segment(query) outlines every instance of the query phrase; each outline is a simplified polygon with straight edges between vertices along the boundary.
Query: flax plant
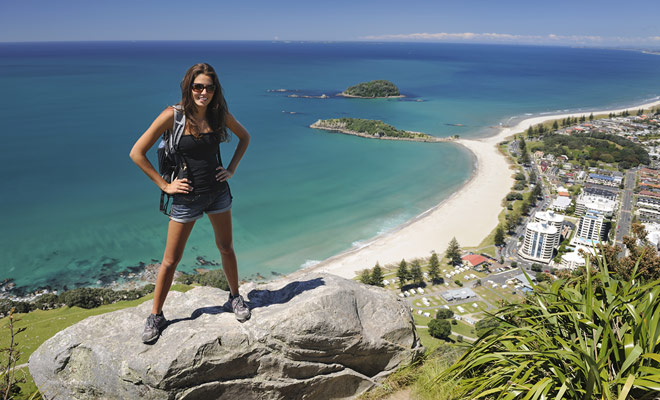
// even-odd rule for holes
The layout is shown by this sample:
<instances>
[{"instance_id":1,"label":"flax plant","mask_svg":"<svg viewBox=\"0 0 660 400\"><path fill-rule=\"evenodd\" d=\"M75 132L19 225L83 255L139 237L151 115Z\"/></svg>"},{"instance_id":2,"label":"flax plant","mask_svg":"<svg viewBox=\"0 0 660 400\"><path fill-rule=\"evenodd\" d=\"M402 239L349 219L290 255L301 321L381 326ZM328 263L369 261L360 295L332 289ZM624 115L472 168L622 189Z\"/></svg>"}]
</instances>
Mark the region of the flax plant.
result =
<instances>
[{"instance_id":1,"label":"flax plant","mask_svg":"<svg viewBox=\"0 0 660 400\"><path fill-rule=\"evenodd\" d=\"M493 314L501 323L497 331L492 330L480 337L456 363L437 377L436 383L451 380L459 380L461 385L454 398L467 399L636 399L659 399L660 394L660 281L639 282L636 264L631 281L619 280L608 271L607 264L599 257L596 266L588 258L583 276L553 282L547 290L535 285L534 292L524 303L507 305Z\"/></svg>"}]
</instances>

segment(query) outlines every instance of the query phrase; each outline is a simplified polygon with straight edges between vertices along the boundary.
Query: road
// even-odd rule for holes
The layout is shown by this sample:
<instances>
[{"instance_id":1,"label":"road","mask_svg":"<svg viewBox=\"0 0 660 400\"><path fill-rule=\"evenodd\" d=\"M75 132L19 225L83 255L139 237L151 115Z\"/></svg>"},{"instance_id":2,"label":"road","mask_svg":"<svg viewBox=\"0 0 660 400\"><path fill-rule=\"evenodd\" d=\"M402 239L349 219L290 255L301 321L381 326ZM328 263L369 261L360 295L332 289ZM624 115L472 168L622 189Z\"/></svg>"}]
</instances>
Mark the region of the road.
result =
<instances>
[{"instance_id":1,"label":"road","mask_svg":"<svg viewBox=\"0 0 660 400\"><path fill-rule=\"evenodd\" d=\"M636 181L636 169L631 169L626 172L624 183L624 189L621 198L621 206L617 222L615 237L615 245L618 245L624 250L619 253L618 258L624 258L626 251L622 239L630 231L632 219L633 199L633 191Z\"/></svg>"}]
</instances>

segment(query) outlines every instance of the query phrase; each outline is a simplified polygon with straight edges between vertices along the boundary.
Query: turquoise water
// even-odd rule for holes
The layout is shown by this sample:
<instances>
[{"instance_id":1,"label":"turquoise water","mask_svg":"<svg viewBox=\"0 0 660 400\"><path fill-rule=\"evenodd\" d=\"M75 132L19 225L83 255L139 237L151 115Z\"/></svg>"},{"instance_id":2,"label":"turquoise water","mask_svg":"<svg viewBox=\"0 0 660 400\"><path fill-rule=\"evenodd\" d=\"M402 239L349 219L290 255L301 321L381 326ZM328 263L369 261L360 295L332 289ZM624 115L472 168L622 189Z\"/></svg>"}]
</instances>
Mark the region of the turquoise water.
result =
<instances>
[{"instance_id":1,"label":"turquoise water","mask_svg":"<svg viewBox=\"0 0 660 400\"><path fill-rule=\"evenodd\" d=\"M346 116L380 119L401 128L442 136L478 137L492 132L491 127L511 117L565 110L602 108L639 103L660 95L660 57L625 51L540 47L439 44L211 42L111 42L0 44L0 85L3 126L0 156L6 169L0 204L6 212L0 231L0 278L12 278L24 288L91 285L113 281L123 273L162 257L167 220L158 210L159 191L127 157L132 144L164 107L179 100L178 84L187 67L202 60L214 65L221 78L232 114L252 133L252 143L231 183L234 200L234 233L241 277L291 272L316 260L322 260L402 223L447 198L469 178L474 164L470 154L456 145L367 140L308 128L316 119ZM290 98L286 94L333 95L356 82L386 78L396 83L407 98L385 100ZM180 268L189 271L197 266L196 257L219 261L207 219L196 224ZM222 147L223 159L229 162L236 139ZM281 87L295 92L268 92Z\"/></svg>"}]
</instances>

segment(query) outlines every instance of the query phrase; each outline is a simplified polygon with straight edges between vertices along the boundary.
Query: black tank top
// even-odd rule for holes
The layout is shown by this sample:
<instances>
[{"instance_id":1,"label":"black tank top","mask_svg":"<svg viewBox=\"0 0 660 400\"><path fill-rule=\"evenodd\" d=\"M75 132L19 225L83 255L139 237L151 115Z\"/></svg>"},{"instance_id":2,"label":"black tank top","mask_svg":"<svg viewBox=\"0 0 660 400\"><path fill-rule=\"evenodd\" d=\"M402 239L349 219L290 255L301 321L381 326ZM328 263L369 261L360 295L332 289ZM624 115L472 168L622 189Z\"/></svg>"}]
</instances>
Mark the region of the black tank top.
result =
<instances>
[{"instance_id":1,"label":"black tank top","mask_svg":"<svg viewBox=\"0 0 660 400\"><path fill-rule=\"evenodd\" d=\"M187 178L192 181L193 193L198 194L213 192L221 189L225 182L219 182L215 179L216 169L220 164L217 155L219 142L219 138L217 134L213 132L211 133L203 133L199 139L195 139L193 135L183 135L180 140L179 145L179 150L188 167Z\"/></svg>"}]
</instances>

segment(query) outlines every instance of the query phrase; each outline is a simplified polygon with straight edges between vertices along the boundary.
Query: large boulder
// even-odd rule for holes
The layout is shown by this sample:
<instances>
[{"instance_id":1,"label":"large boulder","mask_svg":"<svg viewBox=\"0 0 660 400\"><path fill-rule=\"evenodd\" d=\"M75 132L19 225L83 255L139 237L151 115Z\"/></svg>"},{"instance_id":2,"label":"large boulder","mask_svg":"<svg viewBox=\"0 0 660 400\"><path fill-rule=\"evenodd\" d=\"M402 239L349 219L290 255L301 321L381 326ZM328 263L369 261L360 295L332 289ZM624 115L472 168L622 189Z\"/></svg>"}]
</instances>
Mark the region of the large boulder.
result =
<instances>
[{"instance_id":1,"label":"large boulder","mask_svg":"<svg viewBox=\"0 0 660 400\"><path fill-rule=\"evenodd\" d=\"M252 319L240 324L224 306L229 293L216 288L198 287L185 293L170 292L164 308L169 324L155 344L146 346L140 339L144 322L151 309L151 300L137 307L88 318L56 334L33 353L29 361L30 373L46 399L331 399L350 398L368 389L403 363L409 363L423 351L409 309L404 301L385 290L327 274L309 274L264 284L249 283L240 288L252 310Z\"/></svg>"}]
</instances>

